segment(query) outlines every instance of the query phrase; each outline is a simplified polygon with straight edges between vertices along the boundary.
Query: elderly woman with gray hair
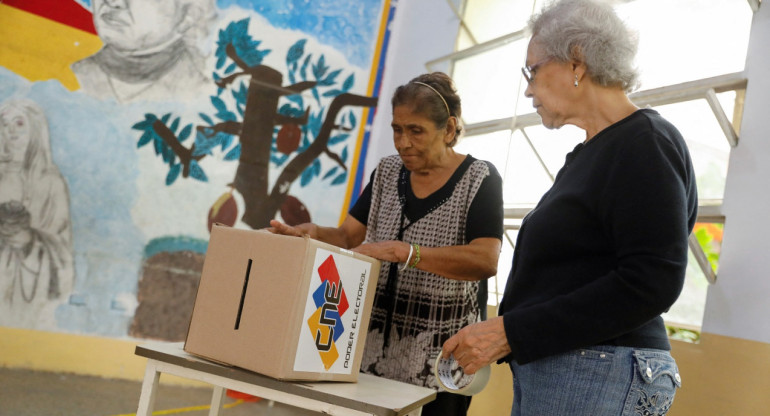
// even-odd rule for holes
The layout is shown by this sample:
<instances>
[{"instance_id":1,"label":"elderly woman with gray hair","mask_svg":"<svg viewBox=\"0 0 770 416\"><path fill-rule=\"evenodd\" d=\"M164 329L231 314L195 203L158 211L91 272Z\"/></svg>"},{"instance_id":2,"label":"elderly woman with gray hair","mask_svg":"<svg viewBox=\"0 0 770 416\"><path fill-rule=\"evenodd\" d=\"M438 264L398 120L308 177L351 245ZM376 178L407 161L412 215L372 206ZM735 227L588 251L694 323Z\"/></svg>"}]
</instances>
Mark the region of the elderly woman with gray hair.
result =
<instances>
[{"instance_id":1,"label":"elderly woman with gray hair","mask_svg":"<svg viewBox=\"0 0 770 416\"><path fill-rule=\"evenodd\" d=\"M636 86L637 75L632 65L637 42L609 5L589 0L562 0L548 6L530 20L531 37L523 72L528 84L525 95L530 98L545 127L556 129L570 123L584 130L586 139L569 153L551 188L524 219L517 240L512 267L497 317L462 329L442 346L445 358L453 354L466 373L474 373L480 368L495 361L510 363L514 379L513 415L663 415L668 412L681 381L661 315L675 302L684 284L689 235L696 219L697 191L689 152L678 130L653 109L638 109L625 94Z\"/></svg>"}]
</instances>

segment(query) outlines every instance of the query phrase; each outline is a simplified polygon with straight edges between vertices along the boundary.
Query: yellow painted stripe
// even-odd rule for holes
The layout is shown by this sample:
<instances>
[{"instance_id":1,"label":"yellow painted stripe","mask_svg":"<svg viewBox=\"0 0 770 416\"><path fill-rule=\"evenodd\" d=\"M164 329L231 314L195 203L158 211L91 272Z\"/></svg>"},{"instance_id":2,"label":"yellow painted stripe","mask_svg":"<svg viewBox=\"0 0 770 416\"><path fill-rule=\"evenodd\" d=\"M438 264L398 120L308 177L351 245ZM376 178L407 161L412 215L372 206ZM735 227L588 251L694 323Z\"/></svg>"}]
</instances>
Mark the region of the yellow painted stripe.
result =
<instances>
[{"instance_id":1,"label":"yellow painted stripe","mask_svg":"<svg viewBox=\"0 0 770 416\"><path fill-rule=\"evenodd\" d=\"M31 81L58 79L68 90L75 90L80 87L70 67L71 64L96 52L101 48L102 43L98 36L36 15L16 8L0 4L0 65Z\"/></svg>"},{"instance_id":2,"label":"yellow painted stripe","mask_svg":"<svg viewBox=\"0 0 770 416\"><path fill-rule=\"evenodd\" d=\"M4 327L0 327L0 367L21 368L39 371L61 372L137 381L143 380L147 359L134 354L136 345L146 341L48 332ZM199 387L210 386L209 384L170 375L165 373L161 379L161 384L195 386Z\"/></svg>"},{"instance_id":3,"label":"yellow painted stripe","mask_svg":"<svg viewBox=\"0 0 770 416\"><path fill-rule=\"evenodd\" d=\"M348 212L347 208L352 198L353 188L355 184L354 175L358 168L358 163L364 163L364 161L360 161L360 154L363 143L363 138L365 133L366 121L369 117L370 107L363 108L361 124L358 135L354 155L356 155L352 162L350 170L351 176L348 181L347 189L342 211L340 212L339 224L342 224ZM367 87L367 95L370 96L374 93L374 88L376 80L379 62L381 54L389 16L390 6L390 0L386 0L384 3L376 46L374 52L374 56L372 60L372 65L370 70L369 83ZM363 178L364 182L369 178Z\"/></svg>"},{"instance_id":4,"label":"yellow painted stripe","mask_svg":"<svg viewBox=\"0 0 770 416\"><path fill-rule=\"evenodd\" d=\"M165 410L153 411L152 415L167 415L176 414L194 411L205 410L210 409L211 405L202 405L200 406L195 406ZM244 401L240 399L232 403L224 404L222 407L226 409L232 408L243 403ZM129 413L131 414L112 415L115 416L136 416L136 413Z\"/></svg>"}]
</instances>

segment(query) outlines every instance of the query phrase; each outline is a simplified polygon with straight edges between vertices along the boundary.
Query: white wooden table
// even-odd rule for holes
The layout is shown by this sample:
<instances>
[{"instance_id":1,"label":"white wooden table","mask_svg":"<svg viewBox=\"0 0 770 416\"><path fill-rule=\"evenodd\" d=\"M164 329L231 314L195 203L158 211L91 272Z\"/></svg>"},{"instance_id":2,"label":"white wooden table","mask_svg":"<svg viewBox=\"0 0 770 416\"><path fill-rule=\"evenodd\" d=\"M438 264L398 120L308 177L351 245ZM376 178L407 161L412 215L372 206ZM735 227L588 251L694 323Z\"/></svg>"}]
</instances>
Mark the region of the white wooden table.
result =
<instances>
[{"instance_id":1,"label":"white wooden table","mask_svg":"<svg viewBox=\"0 0 770 416\"><path fill-rule=\"evenodd\" d=\"M137 416L151 416L154 409L154 402L161 373L170 374L211 384L214 388L209 416L217 416L222 406L226 388L266 399L331 415L378 415L385 416L420 415L423 405L435 399L436 394L434 390L360 373L358 383L332 382L290 382L282 381L253 372L212 362L186 353L183 349L183 343L149 343L136 346L135 354L148 359L138 407Z\"/></svg>"}]
</instances>

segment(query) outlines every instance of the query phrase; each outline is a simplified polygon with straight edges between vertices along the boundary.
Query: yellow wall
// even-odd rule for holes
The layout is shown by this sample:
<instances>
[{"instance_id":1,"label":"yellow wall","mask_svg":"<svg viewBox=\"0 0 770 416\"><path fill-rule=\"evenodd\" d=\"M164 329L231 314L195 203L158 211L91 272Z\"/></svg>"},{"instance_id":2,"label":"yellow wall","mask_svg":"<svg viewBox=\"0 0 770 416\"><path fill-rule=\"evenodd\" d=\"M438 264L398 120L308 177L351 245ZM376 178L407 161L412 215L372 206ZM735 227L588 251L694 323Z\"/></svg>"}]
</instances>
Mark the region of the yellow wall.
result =
<instances>
[{"instance_id":1,"label":"yellow wall","mask_svg":"<svg viewBox=\"0 0 770 416\"><path fill-rule=\"evenodd\" d=\"M743 416L756 416L770 413L770 384L767 380L770 375L770 344L711 334L703 333L699 344L680 342L672 342L672 354L677 361L682 377L682 386L668 415L675 416L716 415Z\"/></svg>"},{"instance_id":2,"label":"yellow wall","mask_svg":"<svg viewBox=\"0 0 770 416\"><path fill-rule=\"evenodd\" d=\"M500 365L492 364L491 369L491 374L489 382L483 391L473 397L469 411L469 416L510 415L513 396L513 388L512 375L509 366L505 364Z\"/></svg>"},{"instance_id":3,"label":"yellow wall","mask_svg":"<svg viewBox=\"0 0 770 416\"><path fill-rule=\"evenodd\" d=\"M0 327L0 367L21 368L42 371L62 372L138 381L143 380L146 359L134 354L136 345L148 341L138 340L123 340L111 338L87 336ZM161 378L161 383L199 386L201 383L164 374Z\"/></svg>"}]
</instances>

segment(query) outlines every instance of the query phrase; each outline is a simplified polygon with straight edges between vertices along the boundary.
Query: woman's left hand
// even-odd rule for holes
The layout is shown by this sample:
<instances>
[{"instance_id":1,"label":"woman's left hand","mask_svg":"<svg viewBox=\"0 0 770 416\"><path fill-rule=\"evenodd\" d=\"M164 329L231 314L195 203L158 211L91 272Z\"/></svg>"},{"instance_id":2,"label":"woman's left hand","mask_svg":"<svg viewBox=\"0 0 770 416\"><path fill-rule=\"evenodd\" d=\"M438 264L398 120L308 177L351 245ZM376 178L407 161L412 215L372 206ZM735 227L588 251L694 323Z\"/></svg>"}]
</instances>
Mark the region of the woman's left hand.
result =
<instances>
[{"instance_id":1,"label":"woman's left hand","mask_svg":"<svg viewBox=\"0 0 770 416\"><path fill-rule=\"evenodd\" d=\"M405 262L409 256L410 244L401 241L393 240L389 240L387 241L383 241L363 244L351 250L380 260L399 263Z\"/></svg>"}]
</instances>

